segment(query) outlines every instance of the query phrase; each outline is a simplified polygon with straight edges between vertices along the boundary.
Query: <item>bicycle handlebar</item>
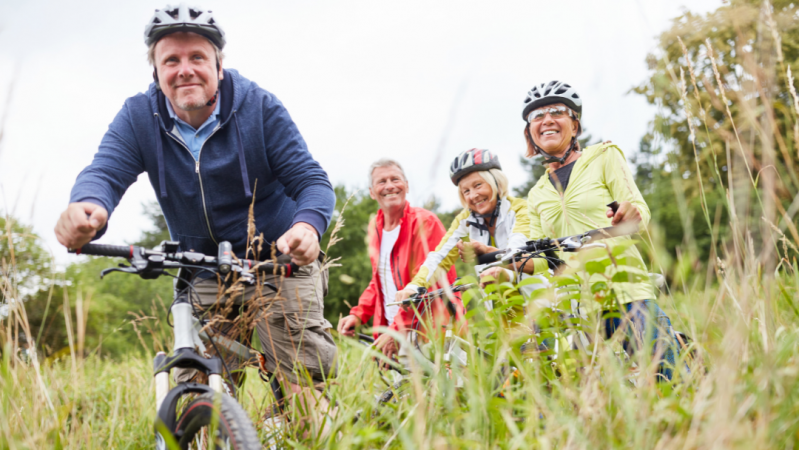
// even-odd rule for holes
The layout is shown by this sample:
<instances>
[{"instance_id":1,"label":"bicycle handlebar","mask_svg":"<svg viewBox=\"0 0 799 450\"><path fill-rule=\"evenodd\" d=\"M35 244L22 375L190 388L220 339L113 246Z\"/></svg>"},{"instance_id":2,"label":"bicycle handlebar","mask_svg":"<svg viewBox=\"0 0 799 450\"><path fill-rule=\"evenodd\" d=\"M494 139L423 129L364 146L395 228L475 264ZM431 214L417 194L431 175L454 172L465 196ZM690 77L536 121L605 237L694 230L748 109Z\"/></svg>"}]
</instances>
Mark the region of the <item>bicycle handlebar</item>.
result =
<instances>
[{"instance_id":1,"label":"bicycle handlebar","mask_svg":"<svg viewBox=\"0 0 799 450\"><path fill-rule=\"evenodd\" d=\"M197 252L177 252L179 242L165 241L162 245L162 250L152 250L137 246L129 245L114 245L89 243L78 249L69 249L69 253L97 256L125 258L131 263L130 267L107 269L103 274L113 271L119 271L138 274L143 277L154 278L163 274L163 270L169 268L176 269L184 267L199 267L224 275L232 271L240 273L248 273L252 268L263 274L280 274L286 277L291 277L299 270L299 266L294 263L282 264L243 259L234 259L230 254L230 245L227 241L220 243L220 254L216 256L210 256Z\"/></svg>"},{"instance_id":2,"label":"bicycle handlebar","mask_svg":"<svg viewBox=\"0 0 799 450\"><path fill-rule=\"evenodd\" d=\"M592 230L576 235L554 239L544 239L528 241L526 246L516 249L506 249L480 255L477 259L478 264L487 264L499 261L506 255L510 253L542 253L548 251L558 251L575 252L588 242L633 234L637 231L637 224L624 224L615 226Z\"/></svg>"},{"instance_id":3,"label":"bicycle handlebar","mask_svg":"<svg viewBox=\"0 0 799 450\"><path fill-rule=\"evenodd\" d=\"M423 291L410 296L404 300L399 302L392 302L386 303L386 306L408 306L412 304L441 297L445 294L446 290L444 288L433 291L427 291L420 288ZM452 293L463 292L475 287L476 285L472 283L467 284L451 286L450 289Z\"/></svg>"}]
</instances>

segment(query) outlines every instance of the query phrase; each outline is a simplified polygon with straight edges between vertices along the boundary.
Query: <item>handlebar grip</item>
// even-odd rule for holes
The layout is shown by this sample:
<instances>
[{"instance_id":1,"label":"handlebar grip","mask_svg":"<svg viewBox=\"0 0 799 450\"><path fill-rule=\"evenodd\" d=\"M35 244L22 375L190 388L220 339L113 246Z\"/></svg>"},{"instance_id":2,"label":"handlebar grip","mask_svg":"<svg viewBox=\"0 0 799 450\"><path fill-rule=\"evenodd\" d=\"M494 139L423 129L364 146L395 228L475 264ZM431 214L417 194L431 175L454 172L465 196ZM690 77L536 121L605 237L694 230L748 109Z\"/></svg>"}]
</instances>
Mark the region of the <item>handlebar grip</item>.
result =
<instances>
[{"instance_id":1,"label":"handlebar grip","mask_svg":"<svg viewBox=\"0 0 799 450\"><path fill-rule=\"evenodd\" d=\"M502 250L480 255L477 259L478 264L486 264L498 261L501 256L506 252Z\"/></svg>"},{"instance_id":2,"label":"handlebar grip","mask_svg":"<svg viewBox=\"0 0 799 450\"><path fill-rule=\"evenodd\" d=\"M285 277L292 277L300 270L300 266L292 262L288 264L283 264L263 263L259 261L247 260L241 260L241 265L246 269L258 266L258 271L265 274L284 274Z\"/></svg>"},{"instance_id":3,"label":"handlebar grip","mask_svg":"<svg viewBox=\"0 0 799 450\"><path fill-rule=\"evenodd\" d=\"M132 245L126 246L99 244L95 244L89 243L78 249L69 249L69 253L71 253L98 256L119 257L128 259L133 258L136 247Z\"/></svg>"}]
</instances>

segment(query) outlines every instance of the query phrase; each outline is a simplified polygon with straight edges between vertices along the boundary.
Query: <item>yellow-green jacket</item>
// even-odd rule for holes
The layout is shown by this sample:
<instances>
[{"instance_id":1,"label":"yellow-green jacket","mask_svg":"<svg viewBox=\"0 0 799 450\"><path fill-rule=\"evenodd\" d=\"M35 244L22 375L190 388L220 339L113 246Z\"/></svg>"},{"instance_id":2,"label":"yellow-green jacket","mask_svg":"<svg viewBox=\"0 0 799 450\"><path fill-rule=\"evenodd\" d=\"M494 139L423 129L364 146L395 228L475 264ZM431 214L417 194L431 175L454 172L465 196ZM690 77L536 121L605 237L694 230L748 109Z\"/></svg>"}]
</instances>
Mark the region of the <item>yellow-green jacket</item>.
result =
<instances>
[{"instance_id":1,"label":"yellow-green jacket","mask_svg":"<svg viewBox=\"0 0 799 450\"><path fill-rule=\"evenodd\" d=\"M529 218L526 202L522 199L509 196L501 201L494 234L494 244L490 243L488 233L468 224L470 222L485 223L481 217L475 217L468 208L460 212L453 221L448 231L434 251L429 253L425 261L410 284L405 287L415 289L419 287L427 288L435 282L440 274L447 271L454 263L458 257L457 243L462 240L467 242L475 241L501 249L523 247L528 239L526 234L530 228Z\"/></svg>"},{"instance_id":2,"label":"yellow-green jacket","mask_svg":"<svg viewBox=\"0 0 799 450\"><path fill-rule=\"evenodd\" d=\"M530 215L530 239L537 239L547 237L553 238L570 236L594 229L611 226L611 219L606 216L607 203L629 201L637 208L642 219L640 227L645 228L651 217L649 209L636 185L623 152L614 144L599 144L586 147L572 170L566 191L561 195L551 183L548 170L530 191L528 197L528 211ZM655 298L654 288L650 282L617 283L617 292L621 294L619 298L622 302ZM633 245L628 247L621 256L638 260L642 268L646 267L637 248ZM559 256L571 265L576 265L577 254L563 252ZM536 260L535 264L536 274L547 270L545 260ZM619 237L603 241L611 246L630 239L630 237ZM590 279L590 283L603 280L602 275L596 274Z\"/></svg>"}]
</instances>

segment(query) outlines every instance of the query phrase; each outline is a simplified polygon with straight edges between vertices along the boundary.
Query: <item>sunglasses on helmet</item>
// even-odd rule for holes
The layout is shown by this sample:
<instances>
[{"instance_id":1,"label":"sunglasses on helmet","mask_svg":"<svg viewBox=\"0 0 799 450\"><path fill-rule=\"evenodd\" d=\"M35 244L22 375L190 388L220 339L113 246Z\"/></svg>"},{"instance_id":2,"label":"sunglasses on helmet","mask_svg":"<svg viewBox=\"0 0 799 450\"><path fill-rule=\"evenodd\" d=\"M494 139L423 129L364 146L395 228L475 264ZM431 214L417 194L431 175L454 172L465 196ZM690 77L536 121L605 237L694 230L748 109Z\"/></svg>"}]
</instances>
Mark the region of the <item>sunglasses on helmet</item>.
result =
<instances>
[{"instance_id":1,"label":"sunglasses on helmet","mask_svg":"<svg viewBox=\"0 0 799 450\"><path fill-rule=\"evenodd\" d=\"M527 118L528 123L532 123L542 120L548 113L551 117L556 119L567 115L570 117L575 118L572 110L565 106L548 106L546 107L539 108L530 112Z\"/></svg>"}]
</instances>

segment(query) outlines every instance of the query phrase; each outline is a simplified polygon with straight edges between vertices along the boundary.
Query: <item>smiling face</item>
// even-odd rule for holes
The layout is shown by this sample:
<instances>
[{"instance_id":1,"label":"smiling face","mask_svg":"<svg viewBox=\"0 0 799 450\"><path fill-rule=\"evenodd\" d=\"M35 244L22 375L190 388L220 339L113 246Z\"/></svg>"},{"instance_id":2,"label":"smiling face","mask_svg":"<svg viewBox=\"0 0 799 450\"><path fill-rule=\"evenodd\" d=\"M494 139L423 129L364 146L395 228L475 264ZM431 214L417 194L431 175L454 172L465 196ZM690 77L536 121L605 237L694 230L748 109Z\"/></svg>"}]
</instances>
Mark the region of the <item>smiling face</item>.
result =
<instances>
[{"instance_id":1,"label":"smiling face","mask_svg":"<svg viewBox=\"0 0 799 450\"><path fill-rule=\"evenodd\" d=\"M215 50L213 46L206 38L194 33L179 32L167 35L158 41L155 48L155 65L158 75L160 87L174 108L178 108L187 111L194 111L215 106L207 106L207 102L216 94L219 82L222 77L221 61L218 72Z\"/></svg>"},{"instance_id":2,"label":"smiling face","mask_svg":"<svg viewBox=\"0 0 799 450\"><path fill-rule=\"evenodd\" d=\"M552 156L558 156L566 151L571 143L571 139L577 134L579 126L579 122L566 114L556 118L547 113L541 119L532 121L528 126L530 134L536 145ZM561 103L556 103L543 108L560 107L567 107Z\"/></svg>"},{"instance_id":3,"label":"smiling face","mask_svg":"<svg viewBox=\"0 0 799 450\"><path fill-rule=\"evenodd\" d=\"M386 212L400 208L404 208L409 185L400 169L393 165L375 168L372 173L372 184L369 189L370 197L378 202L380 209Z\"/></svg>"},{"instance_id":4,"label":"smiling face","mask_svg":"<svg viewBox=\"0 0 799 450\"><path fill-rule=\"evenodd\" d=\"M472 172L461 179L458 184L459 188L468 208L473 212L480 214L489 214L496 208L497 198L490 184L481 176L480 172Z\"/></svg>"}]
</instances>

